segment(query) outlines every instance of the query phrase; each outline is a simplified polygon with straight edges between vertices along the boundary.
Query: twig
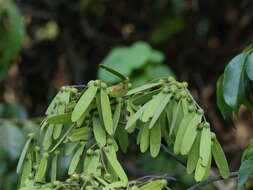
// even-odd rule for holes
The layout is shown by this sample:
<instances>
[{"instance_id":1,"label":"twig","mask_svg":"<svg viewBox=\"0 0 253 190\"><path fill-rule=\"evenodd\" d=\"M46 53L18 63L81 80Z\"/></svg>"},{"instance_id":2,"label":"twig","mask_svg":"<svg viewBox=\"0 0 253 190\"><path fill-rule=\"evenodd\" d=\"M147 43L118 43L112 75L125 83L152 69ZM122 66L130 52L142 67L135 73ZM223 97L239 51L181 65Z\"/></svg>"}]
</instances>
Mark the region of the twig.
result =
<instances>
[{"instance_id":1,"label":"twig","mask_svg":"<svg viewBox=\"0 0 253 190\"><path fill-rule=\"evenodd\" d=\"M195 190L199 189L199 188L211 183L218 181L224 180L224 178L223 178L219 175L215 175L217 176L208 177L210 178L206 180L197 184L196 184L186 190ZM238 172L231 172L229 175L229 179L234 178L236 178L238 176Z\"/></svg>"},{"instance_id":2,"label":"twig","mask_svg":"<svg viewBox=\"0 0 253 190\"><path fill-rule=\"evenodd\" d=\"M180 158L172 152L163 144L161 146L164 152L170 156L175 160L185 167L186 167L186 162L182 159Z\"/></svg>"}]
</instances>

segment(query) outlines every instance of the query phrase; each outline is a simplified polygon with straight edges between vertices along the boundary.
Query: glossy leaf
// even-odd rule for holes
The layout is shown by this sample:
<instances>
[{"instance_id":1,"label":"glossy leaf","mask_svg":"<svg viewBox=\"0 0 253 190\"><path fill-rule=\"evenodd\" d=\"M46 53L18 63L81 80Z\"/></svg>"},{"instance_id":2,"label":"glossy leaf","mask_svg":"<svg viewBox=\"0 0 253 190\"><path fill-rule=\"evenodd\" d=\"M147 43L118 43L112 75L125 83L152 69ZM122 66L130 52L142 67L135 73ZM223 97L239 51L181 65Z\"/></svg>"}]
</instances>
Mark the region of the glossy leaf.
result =
<instances>
[{"instance_id":1,"label":"glossy leaf","mask_svg":"<svg viewBox=\"0 0 253 190\"><path fill-rule=\"evenodd\" d=\"M251 159L248 159L242 162L238 172L238 181L237 190L243 189L242 188L247 181L251 175L253 171L253 160L251 155Z\"/></svg>"},{"instance_id":2,"label":"glossy leaf","mask_svg":"<svg viewBox=\"0 0 253 190\"><path fill-rule=\"evenodd\" d=\"M229 63L226 68L224 72L223 86L224 98L225 102L232 108L235 110L238 109L239 106L241 102L240 102L243 97L245 92L245 88L247 85L247 80L245 77L245 66L246 54L242 53L233 58Z\"/></svg>"},{"instance_id":3,"label":"glossy leaf","mask_svg":"<svg viewBox=\"0 0 253 190\"><path fill-rule=\"evenodd\" d=\"M253 54L252 52L249 56L246 65L247 63L246 70L247 74L250 80L253 81Z\"/></svg>"},{"instance_id":4,"label":"glossy leaf","mask_svg":"<svg viewBox=\"0 0 253 190\"><path fill-rule=\"evenodd\" d=\"M221 75L218 80L217 82L216 91L216 95L217 103L218 107L221 112L224 119L228 120L232 119L233 110L228 106L224 99L223 93L224 95L223 86L223 81L224 75Z\"/></svg>"}]
</instances>

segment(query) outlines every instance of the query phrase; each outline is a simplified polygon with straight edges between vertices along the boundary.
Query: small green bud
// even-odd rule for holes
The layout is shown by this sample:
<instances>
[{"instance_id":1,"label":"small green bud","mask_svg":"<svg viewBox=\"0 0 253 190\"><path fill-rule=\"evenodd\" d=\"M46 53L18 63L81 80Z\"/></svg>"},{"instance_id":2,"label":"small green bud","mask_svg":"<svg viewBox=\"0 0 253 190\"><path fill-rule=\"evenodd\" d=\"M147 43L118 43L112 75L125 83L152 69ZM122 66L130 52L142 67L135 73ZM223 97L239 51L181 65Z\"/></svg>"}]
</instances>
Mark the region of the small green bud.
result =
<instances>
[{"instance_id":1,"label":"small green bud","mask_svg":"<svg viewBox=\"0 0 253 190\"><path fill-rule=\"evenodd\" d=\"M200 109L197 110L197 113L201 115L205 114L204 113L204 110L200 108Z\"/></svg>"}]
</instances>

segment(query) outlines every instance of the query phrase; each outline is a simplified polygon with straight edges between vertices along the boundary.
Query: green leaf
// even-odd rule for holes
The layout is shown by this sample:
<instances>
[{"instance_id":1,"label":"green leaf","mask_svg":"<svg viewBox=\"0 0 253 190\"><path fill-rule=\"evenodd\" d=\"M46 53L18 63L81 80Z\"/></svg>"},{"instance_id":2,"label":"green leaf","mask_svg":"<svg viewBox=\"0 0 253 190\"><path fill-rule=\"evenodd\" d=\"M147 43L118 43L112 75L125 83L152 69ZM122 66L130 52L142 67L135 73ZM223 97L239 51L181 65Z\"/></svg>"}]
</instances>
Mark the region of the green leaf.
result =
<instances>
[{"instance_id":1,"label":"green leaf","mask_svg":"<svg viewBox=\"0 0 253 190\"><path fill-rule=\"evenodd\" d=\"M195 138L197 135L197 128L202 119L203 115L196 113L192 120L190 121L184 136L184 139L182 143L181 150L181 154L184 155L188 154L194 142Z\"/></svg>"},{"instance_id":2,"label":"green leaf","mask_svg":"<svg viewBox=\"0 0 253 190\"><path fill-rule=\"evenodd\" d=\"M47 169L48 163L48 159L46 155L47 154L46 152L44 156L43 154L43 159L42 157L40 164L39 162L39 166L35 176L35 181L38 182L43 182L45 181L45 177Z\"/></svg>"},{"instance_id":3,"label":"green leaf","mask_svg":"<svg viewBox=\"0 0 253 190\"><path fill-rule=\"evenodd\" d=\"M155 44L160 44L165 42L171 38L174 35L184 30L185 26L184 20L180 17L167 17L155 27L154 28L151 32L149 37L151 42Z\"/></svg>"},{"instance_id":4,"label":"green leaf","mask_svg":"<svg viewBox=\"0 0 253 190\"><path fill-rule=\"evenodd\" d=\"M5 13L4 17L0 15L0 35L1 33L0 40L0 80L1 80L7 75L10 68L11 68L13 59L17 56L21 48L22 39L23 39L25 32L24 26L22 21L22 17L17 7L14 3L10 1L6 1L0 4L0 14Z\"/></svg>"},{"instance_id":5,"label":"green leaf","mask_svg":"<svg viewBox=\"0 0 253 190\"><path fill-rule=\"evenodd\" d=\"M117 103L113 116L113 126L114 124L113 128L114 132L115 132L118 126L119 120L120 120L122 103L121 101Z\"/></svg>"},{"instance_id":6,"label":"green leaf","mask_svg":"<svg viewBox=\"0 0 253 190\"><path fill-rule=\"evenodd\" d=\"M0 147L7 152L8 155L11 160L15 160L18 159L26 140L25 136L20 129L16 126L10 123L9 123L6 122L1 125L0 123Z\"/></svg>"},{"instance_id":7,"label":"green leaf","mask_svg":"<svg viewBox=\"0 0 253 190\"><path fill-rule=\"evenodd\" d=\"M253 53L251 53L248 58L247 62L246 71L248 76L251 81L253 81Z\"/></svg>"},{"instance_id":8,"label":"green leaf","mask_svg":"<svg viewBox=\"0 0 253 190\"><path fill-rule=\"evenodd\" d=\"M225 155L221 146L216 138L215 138L212 145L212 154L222 177L226 179L227 177L228 179L229 173L229 169L227 161Z\"/></svg>"},{"instance_id":9,"label":"green leaf","mask_svg":"<svg viewBox=\"0 0 253 190\"><path fill-rule=\"evenodd\" d=\"M157 83L151 83L143 85L139 87L133 89L127 92L129 93L125 94L129 96L131 95L142 92L142 91L150 89L161 85L163 83L159 82Z\"/></svg>"},{"instance_id":10,"label":"green leaf","mask_svg":"<svg viewBox=\"0 0 253 190\"><path fill-rule=\"evenodd\" d=\"M107 146L107 148L105 152L107 159L118 176L124 183L125 184L127 184L128 180L128 179L127 175L126 175L124 170L118 160L117 157L115 150L113 146Z\"/></svg>"},{"instance_id":11,"label":"green leaf","mask_svg":"<svg viewBox=\"0 0 253 190\"><path fill-rule=\"evenodd\" d=\"M154 180L156 181L152 181L140 187L139 190L160 190L164 189L167 185L167 181L165 180Z\"/></svg>"},{"instance_id":12,"label":"green leaf","mask_svg":"<svg viewBox=\"0 0 253 190\"><path fill-rule=\"evenodd\" d=\"M243 162L242 163L239 169L238 174L238 181L237 190L243 189L242 188L247 181L249 177L250 177L253 172L253 159L249 159L251 160L246 160Z\"/></svg>"},{"instance_id":13,"label":"green leaf","mask_svg":"<svg viewBox=\"0 0 253 190\"><path fill-rule=\"evenodd\" d=\"M207 166L210 158L211 156L211 134L210 127L206 127L204 126L201 133L200 148L200 153L201 163L203 166Z\"/></svg>"},{"instance_id":14,"label":"green leaf","mask_svg":"<svg viewBox=\"0 0 253 190\"><path fill-rule=\"evenodd\" d=\"M115 134L118 140L121 150L125 153L127 152L127 150L129 143L128 138L128 134L124 127L125 126L119 125L117 128L117 129Z\"/></svg>"},{"instance_id":15,"label":"green leaf","mask_svg":"<svg viewBox=\"0 0 253 190\"><path fill-rule=\"evenodd\" d=\"M233 58L229 63L225 69L224 74L223 85L224 99L227 104L233 109L236 110L240 105L242 100L245 96L246 87L248 83L246 76L245 68L245 64L247 57L246 53L242 53Z\"/></svg>"},{"instance_id":16,"label":"green leaf","mask_svg":"<svg viewBox=\"0 0 253 190\"><path fill-rule=\"evenodd\" d=\"M58 157L59 156L55 155L52 160L51 167L51 173L50 178L51 176L51 182L52 182L56 181L57 177L57 171Z\"/></svg>"},{"instance_id":17,"label":"green leaf","mask_svg":"<svg viewBox=\"0 0 253 190\"><path fill-rule=\"evenodd\" d=\"M157 109L160 105L163 100L166 96L166 94L162 92L161 91L158 95L154 95L152 99L148 102L147 101L147 105L142 115L141 120L141 121L145 123L146 122L150 120L154 115L156 113Z\"/></svg>"},{"instance_id":18,"label":"green leaf","mask_svg":"<svg viewBox=\"0 0 253 190\"><path fill-rule=\"evenodd\" d=\"M200 134L198 133L193 145L189 153L187 160L187 166L186 170L188 174L191 174L195 169L197 165L199 157L199 153L200 141Z\"/></svg>"},{"instance_id":19,"label":"green leaf","mask_svg":"<svg viewBox=\"0 0 253 190\"><path fill-rule=\"evenodd\" d=\"M166 77L170 77L170 76L174 78L176 78L175 74L173 72L168 66L161 64L157 65L155 64L150 64L146 67L145 71L149 79L152 79Z\"/></svg>"},{"instance_id":20,"label":"green leaf","mask_svg":"<svg viewBox=\"0 0 253 190\"><path fill-rule=\"evenodd\" d=\"M184 135L187 129L189 123L192 119L194 115L193 113L187 113L187 114L182 120L178 128L178 131L176 135L176 139L174 145L174 152L175 154L179 154L180 152L181 146L183 141Z\"/></svg>"},{"instance_id":21,"label":"green leaf","mask_svg":"<svg viewBox=\"0 0 253 190\"><path fill-rule=\"evenodd\" d=\"M78 101L72 113L72 117L71 118L73 122L78 121L88 108L95 96L98 88L96 86L92 85L83 93L81 97Z\"/></svg>"},{"instance_id":22,"label":"green leaf","mask_svg":"<svg viewBox=\"0 0 253 190\"><path fill-rule=\"evenodd\" d=\"M93 131L95 139L100 146L105 146L106 142L106 133L102 125L101 124L99 119L94 116L93 115L93 120L92 118L93 124Z\"/></svg>"},{"instance_id":23,"label":"green leaf","mask_svg":"<svg viewBox=\"0 0 253 190\"><path fill-rule=\"evenodd\" d=\"M101 105L103 120L106 131L109 135L112 135L114 131L113 128L113 122L111 108L110 101L107 93L105 89L101 89L100 93L101 99Z\"/></svg>"},{"instance_id":24,"label":"green leaf","mask_svg":"<svg viewBox=\"0 0 253 190\"><path fill-rule=\"evenodd\" d=\"M71 153L72 155L72 153L75 149L79 143L80 142L72 142L74 143L69 143L66 145L65 154L67 156L69 156Z\"/></svg>"},{"instance_id":25,"label":"green leaf","mask_svg":"<svg viewBox=\"0 0 253 190\"><path fill-rule=\"evenodd\" d=\"M131 116L130 117L127 122L125 130L126 129L128 131L132 131L132 128L136 126L135 125L138 119L140 119L141 116L144 111L146 106L145 105L143 106L135 113Z\"/></svg>"},{"instance_id":26,"label":"green leaf","mask_svg":"<svg viewBox=\"0 0 253 190\"><path fill-rule=\"evenodd\" d=\"M221 75L218 80L217 82L216 91L217 103L218 107L221 112L224 119L228 120L232 119L233 110L228 106L224 99L223 93L224 95L223 86L223 81L224 75Z\"/></svg>"},{"instance_id":27,"label":"green leaf","mask_svg":"<svg viewBox=\"0 0 253 190\"><path fill-rule=\"evenodd\" d=\"M170 100L171 100L172 94L167 94L167 96L163 98L163 100L161 101L159 106L158 106L156 111L149 125L150 130L155 124L164 110Z\"/></svg>"},{"instance_id":28,"label":"green leaf","mask_svg":"<svg viewBox=\"0 0 253 190\"><path fill-rule=\"evenodd\" d=\"M80 160L81 154L82 156L85 146L86 145L81 145L78 149L76 153L74 155L71 161L68 172L69 175L74 173L77 167Z\"/></svg>"},{"instance_id":29,"label":"green leaf","mask_svg":"<svg viewBox=\"0 0 253 190\"><path fill-rule=\"evenodd\" d=\"M31 175L32 169L32 161L30 160L26 160L24 163L23 170L22 168L22 173L20 177L20 187L21 187L25 186L26 182L29 178L30 173Z\"/></svg>"},{"instance_id":30,"label":"green leaf","mask_svg":"<svg viewBox=\"0 0 253 190\"><path fill-rule=\"evenodd\" d=\"M150 152L152 157L157 157L160 151L161 143L161 128L160 123L161 122L157 121L152 129L150 129Z\"/></svg>"},{"instance_id":31,"label":"green leaf","mask_svg":"<svg viewBox=\"0 0 253 190\"><path fill-rule=\"evenodd\" d=\"M68 124L72 123L71 118L71 113L64 113L66 114L62 114L50 116L46 119L46 122L50 124Z\"/></svg>"},{"instance_id":32,"label":"green leaf","mask_svg":"<svg viewBox=\"0 0 253 190\"><path fill-rule=\"evenodd\" d=\"M19 159L16 171L18 174L20 173L22 166L26 157L26 155L28 151L31 141L31 139L29 138L26 143L23 149Z\"/></svg>"},{"instance_id":33,"label":"green leaf","mask_svg":"<svg viewBox=\"0 0 253 190\"><path fill-rule=\"evenodd\" d=\"M119 78L124 81L127 81L128 79L128 78L119 72L105 65L101 64L99 66L104 69L113 74Z\"/></svg>"},{"instance_id":34,"label":"green leaf","mask_svg":"<svg viewBox=\"0 0 253 190\"><path fill-rule=\"evenodd\" d=\"M147 152L145 151L149 148L150 142L150 130L147 125L143 124L142 129L140 132L140 149L142 153ZM155 140L154 138L153 140Z\"/></svg>"}]
</instances>

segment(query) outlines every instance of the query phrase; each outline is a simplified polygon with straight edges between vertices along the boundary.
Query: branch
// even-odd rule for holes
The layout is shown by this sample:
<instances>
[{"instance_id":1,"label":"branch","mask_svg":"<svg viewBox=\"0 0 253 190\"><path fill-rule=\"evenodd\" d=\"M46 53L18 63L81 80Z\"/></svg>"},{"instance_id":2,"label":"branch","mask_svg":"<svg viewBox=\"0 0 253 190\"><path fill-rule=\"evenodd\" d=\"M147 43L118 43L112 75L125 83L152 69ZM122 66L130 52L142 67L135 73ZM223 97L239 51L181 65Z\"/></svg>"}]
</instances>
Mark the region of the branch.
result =
<instances>
[{"instance_id":1,"label":"branch","mask_svg":"<svg viewBox=\"0 0 253 190\"><path fill-rule=\"evenodd\" d=\"M175 160L185 167L186 167L186 163L185 160L184 160L180 158L172 152L163 144L161 146L164 152L170 156Z\"/></svg>"},{"instance_id":2,"label":"branch","mask_svg":"<svg viewBox=\"0 0 253 190\"><path fill-rule=\"evenodd\" d=\"M223 178L219 175L214 175L216 176L212 176L210 177L206 180L197 184L196 184L186 190L195 190L199 189L199 188L211 183L218 181L224 180L224 178ZM236 178L238 176L238 172L231 172L229 175L229 179Z\"/></svg>"}]
</instances>

